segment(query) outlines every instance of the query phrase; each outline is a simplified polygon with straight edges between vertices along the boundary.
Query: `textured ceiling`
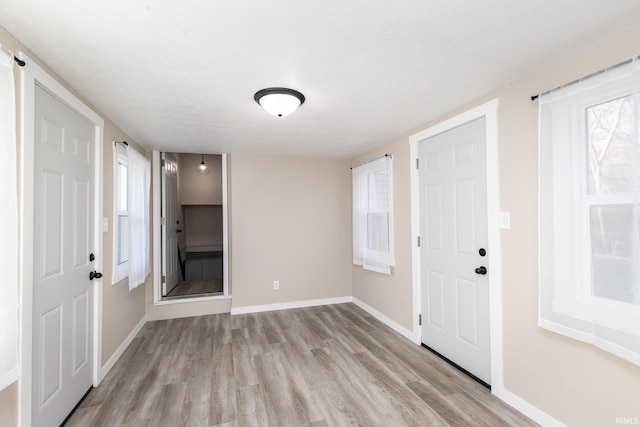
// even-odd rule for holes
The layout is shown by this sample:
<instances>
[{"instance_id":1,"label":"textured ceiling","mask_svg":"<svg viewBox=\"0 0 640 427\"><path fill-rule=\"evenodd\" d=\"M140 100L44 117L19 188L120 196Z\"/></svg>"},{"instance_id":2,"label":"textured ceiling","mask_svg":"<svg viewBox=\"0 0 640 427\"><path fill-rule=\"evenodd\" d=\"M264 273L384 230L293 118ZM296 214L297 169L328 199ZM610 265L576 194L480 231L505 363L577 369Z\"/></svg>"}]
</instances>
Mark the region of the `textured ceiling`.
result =
<instances>
[{"instance_id":1,"label":"textured ceiling","mask_svg":"<svg viewBox=\"0 0 640 427\"><path fill-rule=\"evenodd\" d=\"M271 1L155 0L76 0L54 1L30 0L0 0L0 24L12 33L122 129L146 148L177 152L251 152L293 156L348 157L385 142L528 73L539 66L587 48L640 22L639 0L539 0L533 1L493 0L474 1L428 0L389 1L375 0L275 0ZM273 86L287 86L302 91L308 100L296 113L280 119L267 114L252 100L256 90Z\"/></svg>"}]
</instances>

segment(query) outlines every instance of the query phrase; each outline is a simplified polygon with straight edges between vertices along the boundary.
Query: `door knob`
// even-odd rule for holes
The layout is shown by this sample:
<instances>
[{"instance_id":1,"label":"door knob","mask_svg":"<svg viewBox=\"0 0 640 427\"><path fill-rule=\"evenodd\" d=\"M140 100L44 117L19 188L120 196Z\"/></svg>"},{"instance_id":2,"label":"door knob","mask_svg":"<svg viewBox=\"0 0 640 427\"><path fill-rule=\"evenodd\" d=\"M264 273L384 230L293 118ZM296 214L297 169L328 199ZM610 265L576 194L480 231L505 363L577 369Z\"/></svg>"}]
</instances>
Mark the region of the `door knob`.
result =
<instances>
[{"instance_id":1,"label":"door knob","mask_svg":"<svg viewBox=\"0 0 640 427\"><path fill-rule=\"evenodd\" d=\"M486 275L487 273L487 269L483 266L481 266L475 269L475 273L481 275Z\"/></svg>"},{"instance_id":2,"label":"door knob","mask_svg":"<svg viewBox=\"0 0 640 427\"><path fill-rule=\"evenodd\" d=\"M479 255L483 257L486 256L486 250L484 248L480 248L479 251Z\"/></svg>"},{"instance_id":3,"label":"door knob","mask_svg":"<svg viewBox=\"0 0 640 427\"><path fill-rule=\"evenodd\" d=\"M103 274L99 272L93 271L89 273L89 280L98 279L102 278Z\"/></svg>"}]
</instances>

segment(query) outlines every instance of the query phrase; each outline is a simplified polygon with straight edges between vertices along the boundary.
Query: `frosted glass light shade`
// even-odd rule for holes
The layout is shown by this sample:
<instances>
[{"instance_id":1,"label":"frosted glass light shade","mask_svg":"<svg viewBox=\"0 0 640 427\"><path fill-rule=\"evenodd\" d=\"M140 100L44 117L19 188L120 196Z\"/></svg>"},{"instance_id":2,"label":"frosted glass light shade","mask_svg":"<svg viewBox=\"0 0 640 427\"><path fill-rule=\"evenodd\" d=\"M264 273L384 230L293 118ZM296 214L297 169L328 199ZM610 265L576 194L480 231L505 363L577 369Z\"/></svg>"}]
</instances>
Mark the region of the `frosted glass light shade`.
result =
<instances>
[{"instance_id":1,"label":"frosted glass light shade","mask_svg":"<svg viewBox=\"0 0 640 427\"><path fill-rule=\"evenodd\" d=\"M305 101L305 97L299 92L291 89L283 88L268 88L258 91L254 96L254 98L257 103L262 106L264 110L273 115L278 117L282 117L292 114Z\"/></svg>"},{"instance_id":2,"label":"frosted glass light shade","mask_svg":"<svg viewBox=\"0 0 640 427\"><path fill-rule=\"evenodd\" d=\"M201 163L198 168L198 172L202 174L208 174L208 168L204 161L204 156L202 153L202 159Z\"/></svg>"}]
</instances>

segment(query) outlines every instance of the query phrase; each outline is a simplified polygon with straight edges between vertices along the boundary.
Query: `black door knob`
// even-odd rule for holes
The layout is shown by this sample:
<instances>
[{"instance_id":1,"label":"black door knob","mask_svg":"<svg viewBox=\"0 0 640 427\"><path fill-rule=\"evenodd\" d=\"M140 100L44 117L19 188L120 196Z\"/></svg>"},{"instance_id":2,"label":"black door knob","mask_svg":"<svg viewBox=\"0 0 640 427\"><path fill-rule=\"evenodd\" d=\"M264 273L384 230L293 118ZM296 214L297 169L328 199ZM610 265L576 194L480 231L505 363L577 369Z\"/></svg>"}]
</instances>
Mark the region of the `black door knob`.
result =
<instances>
[{"instance_id":1,"label":"black door knob","mask_svg":"<svg viewBox=\"0 0 640 427\"><path fill-rule=\"evenodd\" d=\"M99 272L93 271L89 273L89 280L98 279L102 278L103 274Z\"/></svg>"},{"instance_id":2,"label":"black door knob","mask_svg":"<svg viewBox=\"0 0 640 427\"><path fill-rule=\"evenodd\" d=\"M487 269L483 266L481 266L475 269L475 273L481 275L486 275L487 273Z\"/></svg>"},{"instance_id":3,"label":"black door knob","mask_svg":"<svg viewBox=\"0 0 640 427\"><path fill-rule=\"evenodd\" d=\"M479 255L483 257L486 256L486 250L484 248L480 248L479 251Z\"/></svg>"}]
</instances>

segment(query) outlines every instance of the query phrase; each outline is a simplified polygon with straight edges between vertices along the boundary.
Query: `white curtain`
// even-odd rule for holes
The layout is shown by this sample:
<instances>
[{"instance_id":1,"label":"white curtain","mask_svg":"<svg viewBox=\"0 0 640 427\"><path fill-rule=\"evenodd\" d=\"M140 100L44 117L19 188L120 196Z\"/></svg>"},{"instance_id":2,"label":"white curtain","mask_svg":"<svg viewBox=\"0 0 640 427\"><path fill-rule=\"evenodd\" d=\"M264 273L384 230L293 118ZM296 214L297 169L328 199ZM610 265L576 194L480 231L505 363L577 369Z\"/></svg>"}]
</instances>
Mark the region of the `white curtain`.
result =
<instances>
[{"instance_id":1,"label":"white curtain","mask_svg":"<svg viewBox=\"0 0 640 427\"><path fill-rule=\"evenodd\" d=\"M19 377L18 362L18 226L17 203L17 174L15 100L15 93L13 67L14 62L12 53L0 45L0 201L0 237L0 269L3 275L0 285L0 390L15 382Z\"/></svg>"},{"instance_id":2,"label":"white curtain","mask_svg":"<svg viewBox=\"0 0 640 427\"><path fill-rule=\"evenodd\" d=\"M362 265L364 269L387 274L391 273L390 267L394 265L392 229L392 156L383 157L353 168L352 172L353 182L353 262L358 265Z\"/></svg>"},{"instance_id":3,"label":"white curtain","mask_svg":"<svg viewBox=\"0 0 640 427\"><path fill-rule=\"evenodd\" d=\"M128 262L129 268L129 289L131 290L143 283L150 272L150 198L150 161L142 154L130 146L127 151L128 181L129 232L129 258Z\"/></svg>"},{"instance_id":4,"label":"white curtain","mask_svg":"<svg viewBox=\"0 0 640 427\"><path fill-rule=\"evenodd\" d=\"M640 358L640 63L637 58L625 64L614 67L541 96L539 110L539 249L540 263L539 286L539 326L594 345L638 365Z\"/></svg>"}]
</instances>

